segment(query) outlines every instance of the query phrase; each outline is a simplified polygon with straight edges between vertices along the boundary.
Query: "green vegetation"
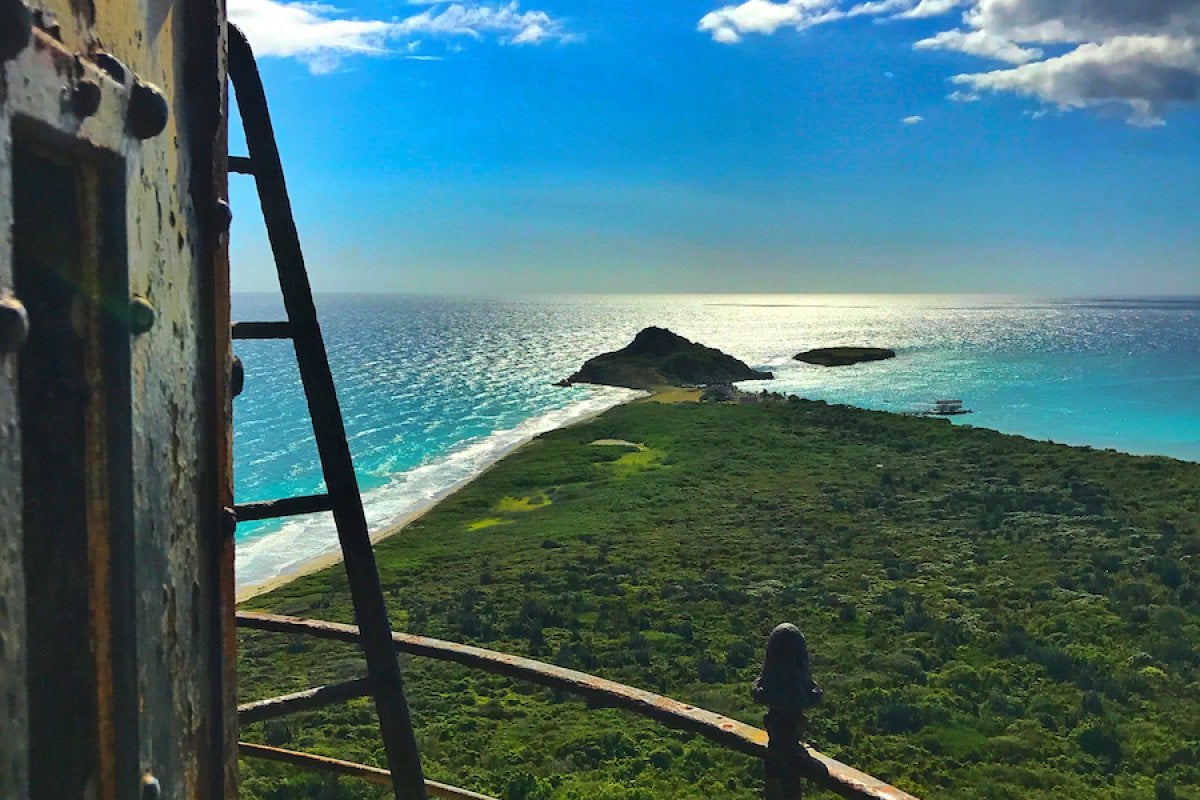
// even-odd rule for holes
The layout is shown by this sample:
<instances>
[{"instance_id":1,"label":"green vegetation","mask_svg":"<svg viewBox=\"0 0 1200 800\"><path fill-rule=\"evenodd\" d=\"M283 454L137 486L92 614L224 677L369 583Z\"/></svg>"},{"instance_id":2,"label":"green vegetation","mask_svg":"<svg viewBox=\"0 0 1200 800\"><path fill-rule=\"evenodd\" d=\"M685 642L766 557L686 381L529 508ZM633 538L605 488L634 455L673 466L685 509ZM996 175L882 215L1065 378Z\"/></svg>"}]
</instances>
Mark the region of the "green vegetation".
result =
<instances>
[{"instance_id":1,"label":"green vegetation","mask_svg":"<svg viewBox=\"0 0 1200 800\"><path fill-rule=\"evenodd\" d=\"M800 401L771 400L748 405L634 403L581 426L549 433L513 455L376 549L396 628L521 653L659 692L756 724L762 716L748 696L771 627L793 620L805 630L826 701L810 715L809 741L828 753L920 796L964 798L1193 798L1200 794L1200 465L1053 445L950 424ZM428 776L511 800L638 800L760 797L761 767L753 761L616 710L592 710L570 697L441 662L406 658L403 665ZM244 634L239 679L243 701L362 675L362 658L353 647L271 634ZM246 728L242 738L377 764L383 759L369 703L362 701ZM380 789L261 762L243 761L243 797L253 800L384 797ZM339 566L294 582L246 605L290 614L351 621L346 582ZM505 497L554 499L533 512L497 512ZM651 451L658 468L624 472L621 459ZM645 444L646 450L591 444L605 438ZM493 516L509 523L469 532L470 523Z\"/></svg>"},{"instance_id":2,"label":"green vegetation","mask_svg":"<svg viewBox=\"0 0 1200 800\"><path fill-rule=\"evenodd\" d=\"M496 511L508 513L524 513L539 509L551 504L552 500L544 494L538 494L519 498L507 497L501 498L496 505Z\"/></svg>"},{"instance_id":3,"label":"green vegetation","mask_svg":"<svg viewBox=\"0 0 1200 800\"><path fill-rule=\"evenodd\" d=\"M499 517L487 517L467 523L466 528L470 532L501 525L511 524L512 520Z\"/></svg>"}]
</instances>

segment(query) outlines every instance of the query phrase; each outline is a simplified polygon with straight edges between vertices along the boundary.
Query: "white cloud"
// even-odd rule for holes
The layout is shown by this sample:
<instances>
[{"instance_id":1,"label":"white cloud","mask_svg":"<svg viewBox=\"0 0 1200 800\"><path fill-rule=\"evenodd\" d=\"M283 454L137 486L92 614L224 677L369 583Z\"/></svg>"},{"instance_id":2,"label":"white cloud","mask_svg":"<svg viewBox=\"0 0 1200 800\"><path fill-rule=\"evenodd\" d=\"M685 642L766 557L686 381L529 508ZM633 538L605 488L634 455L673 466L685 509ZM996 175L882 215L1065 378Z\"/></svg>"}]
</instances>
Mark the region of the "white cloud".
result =
<instances>
[{"instance_id":1,"label":"white cloud","mask_svg":"<svg viewBox=\"0 0 1200 800\"><path fill-rule=\"evenodd\" d=\"M948 30L914 43L914 49L941 49L957 51L976 56L995 59L1014 64L1022 64L1041 58L1043 54L1040 49L1025 48L1014 42L984 30L967 31L957 30Z\"/></svg>"},{"instance_id":2,"label":"white cloud","mask_svg":"<svg viewBox=\"0 0 1200 800\"><path fill-rule=\"evenodd\" d=\"M771 35L782 29L798 30L858 17L894 20L941 17L961 8L960 23L915 42L915 50L950 50L1016 65L1011 68L958 75L952 80L964 88L947 95L954 102L976 102L984 91L1030 97L1063 111L1117 105L1128 108L1127 122L1148 127L1164 124L1164 111L1173 104L1193 104L1200 101L1200 0L748 0L737 5L726 5L702 17L698 27L720 43L735 44L749 34ZM1050 58L1040 45L1056 45Z\"/></svg>"},{"instance_id":3,"label":"white cloud","mask_svg":"<svg viewBox=\"0 0 1200 800\"><path fill-rule=\"evenodd\" d=\"M965 18L972 27L987 30L1019 41L1032 42L1098 42L1119 36L1168 34L1181 36L1200 34L1200 0L976 0Z\"/></svg>"},{"instance_id":4,"label":"white cloud","mask_svg":"<svg viewBox=\"0 0 1200 800\"><path fill-rule=\"evenodd\" d=\"M1159 35L1115 37L1103 43L1086 43L1061 56L1004 70L954 76L954 82L977 91L1009 92L1034 98L1066 110L1120 104L1129 107L1129 123L1147 128L1165 124L1160 112L1170 103L1196 102L1200 97L1200 41Z\"/></svg>"},{"instance_id":5,"label":"white cloud","mask_svg":"<svg viewBox=\"0 0 1200 800\"><path fill-rule=\"evenodd\" d=\"M800 30L844 17L844 13L836 10L837 0L788 0L784 2L773 2L769 0L747 0L739 5L728 5L704 15L698 23L698 30L710 33L714 41L726 44L738 43L746 33L771 34L782 27Z\"/></svg>"},{"instance_id":6,"label":"white cloud","mask_svg":"<svg viewBox=\"0 0 1200 800\"><path fill-rule=\"evenodd\" d=\"M968 2L968 0L921 0L915 5L898 16L908 19L924 18L944 15Z\"/></svg>"},{"instance_id":7,"label":"white cloud","mask_svg":"<svg viewBox=\"0 0 1200 800\"><path fill-rule=\"evenodd\" d=\"M884 15L899 11L907 11L912 4L913 0L870 0L866 2L862 2L852 7L846 12L846 16L851 17L869 15Z\"/></svg>"},{"instance_id":8,"label":"white cloud","mask_svg":"<svg viewBox=\"0 0 1200 800\"><path fill-rule=\"evenodd\" d=\"M245 33L259 56L289 56L309 58L322 54L379 53L386 51L386 43L392 31L392 24L386 21L337 19L337 9L314 3L283 3L272 0L228 0L229 16Z\"/></svg>"},{"instance_id":9,"label":"white cloud","mask_svg":"<svg viewBox=\"0 0 1200 800\"><path fill-rule=\"evenodd\" d=\"M576 38L566 32L562 23L543 11L521 11L517 2L511 2L506 5L496 7L455 3L445 6L430 7L425 11L396 23L396 30L402 34L450 37L461 36L480 39L489 33L498 36L502 42L513 44L529 44L553 39L567 41Z\"/></svg>"},{"instance_id":10,"label":"white cloud","mask_svg":"<svg viewBox=\"0 0 1200 800\"><path fill-rule=\"evenodd\" d=\"M912 115L902 119L901 123L907 126L911 126L919 124L924 121L924 117L919 115Z\"/></svg>"},{"instance_id":11,"label":"white cloud","mask_svg":"<svg viewBox=\"0 0 1200 800\"><path fill-rule=\"evenodd\" d=\"M399 52L414 53L421 43L417 36L482 39L490 36L505 44L534 44L546 41L573 41L576 37L569 33L562 22L539 10L521 11L517 2L494 6L465 3L445 3L441 0L408 1L429 8L410 17L388 20L347 19L340 9L325 4L274 0L228 0L228 12L231 20L240 26L258 56L297 58L306 64L315 75L336 70L342 58L354 55L383 56ZM406 55L409 60L436 60L440 57Z\"/></svg>"}]
</instances>

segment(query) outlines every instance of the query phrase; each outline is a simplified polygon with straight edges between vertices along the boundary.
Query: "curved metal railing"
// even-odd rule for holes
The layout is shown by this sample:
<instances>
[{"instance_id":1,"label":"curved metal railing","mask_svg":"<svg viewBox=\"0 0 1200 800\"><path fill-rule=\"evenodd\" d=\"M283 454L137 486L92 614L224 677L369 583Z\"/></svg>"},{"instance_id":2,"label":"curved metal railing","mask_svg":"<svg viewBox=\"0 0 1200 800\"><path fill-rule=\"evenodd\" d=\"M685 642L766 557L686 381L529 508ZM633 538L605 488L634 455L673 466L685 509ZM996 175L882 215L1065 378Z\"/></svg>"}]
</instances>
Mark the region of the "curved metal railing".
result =
<instances>
[{"instance_id":1,"label":"curved metal railing","mask_svg":"<svg viewBox=\"0 0 1200 800\"><path fill-rule=\"evenodd\" d=\"M913 796L802 744L770 743L768 732L722 715L666 697L581 672L523 657L418 635L392 633L393 644L398 652L451 662L581 696L596 705L621 708L670 727L704 737L721 746L764 761L768 770L766 800L789 800L799 797L798 778L853 800L917 800ZM358 679L238 706L239 721L245 724L318 708L370 694L368 680ZM357 643L360 635L357 626L258 612L237 612L238 627L271 632L306 635L328 640ZM336 772L382 782L387 779L387 771L291 751L241 744L243 756L283 761L306 768ZM485 797L462 789L426 782L431 796L467 799Z\"/></svg>"}]
</instances>

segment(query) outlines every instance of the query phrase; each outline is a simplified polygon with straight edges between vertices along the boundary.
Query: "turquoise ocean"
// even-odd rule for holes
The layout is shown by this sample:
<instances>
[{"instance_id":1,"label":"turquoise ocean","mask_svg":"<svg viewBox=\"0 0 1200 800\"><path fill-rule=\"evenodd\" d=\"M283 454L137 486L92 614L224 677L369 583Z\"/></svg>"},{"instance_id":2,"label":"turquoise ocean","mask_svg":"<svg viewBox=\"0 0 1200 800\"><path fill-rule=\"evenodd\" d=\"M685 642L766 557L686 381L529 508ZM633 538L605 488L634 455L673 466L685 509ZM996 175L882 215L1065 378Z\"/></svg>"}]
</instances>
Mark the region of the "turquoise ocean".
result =
<instances>
[{"instance_id":1,"label":"turquoise ocean","mask_svg":"<svg viewBox=\"0 0 1200 800\"><path fill-rule=\"evenodd\" d=\"M650 295L483 298L380 295L325 295L317 303L370 525L379 531L421 511L533 436L593 415L638 393L602 387L552 387L592 355L624 346L646 325L660 325L775 373L776 380L742 385L879 410L909 412L943 398L961 399L973 412L954 421L1037 439L1200 461L1200 298L1132 298L1065 300L937 295L782 295L778 296ZM239 341L234 348L246 366L246 390L234 405L235 484L238 503L315 493L323 488L315 446L290 343ZM238 526L237 581L243 588L275 577L337 547L331 519L325 514ZM896 359L841 368L821 368L792 360L798 351L837 344L895 348ZM282 319L281 302L271 295L234 294L235 320Z\"/></svg>"}]
</instances>

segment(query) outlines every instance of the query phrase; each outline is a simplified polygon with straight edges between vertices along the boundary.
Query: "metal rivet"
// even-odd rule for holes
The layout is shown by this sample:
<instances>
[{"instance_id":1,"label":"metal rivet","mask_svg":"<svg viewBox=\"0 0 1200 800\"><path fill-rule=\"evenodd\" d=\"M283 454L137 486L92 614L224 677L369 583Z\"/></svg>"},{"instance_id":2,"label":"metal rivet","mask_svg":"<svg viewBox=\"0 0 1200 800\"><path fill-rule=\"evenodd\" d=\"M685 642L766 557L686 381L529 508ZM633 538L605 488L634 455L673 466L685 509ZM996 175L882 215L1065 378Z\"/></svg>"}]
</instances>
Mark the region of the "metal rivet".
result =
<instances>
[{"instance_id":1,"label":"metal rivet","mask_svg":"<svg viewBox=\"0 0 1200 800\"><path fill-rule=\"evenodd\" d=\"M152 774L148 772L143 774L141 782L141 800L158 800L161 793L161 786L159 780Z\"/></svg>"},{"instance_id":2,"label":"metal rivet","mask_svg":"<svg viewBox=\"0 0 1200 800\"><path fill-rule=\"evenodd\" d=\"M28 314L23 304L9 292L0 292L0 355L5 355L18 351L24 344L28 338L29 328Z\"/></svg>"},{"instance_id":3,"label":"metal rivet","mask_svg":"<svg viewBox=\"0 0 1200 800\"><path fill-rule=\"evenodd\" d=\"M144 140L155 136L163 131L167 123L169 112L167 100L161 90L152 84L139 80L135 81L130 96L127 117L128 130L137 138Z\"/></svg>"},{"instance_id":4,"label":"metal rivet","mask_svg":"<svg viewBox=\"0 0 1200 800\"><path fill-rule=\"evenodd\" d=\"M228 231L232 222L232 211L228 202L222 199L217 201L214 217L216 224L221 231Z\"/></svg>"},{"instance_id":5,"label":"metal rivet","mask_svg":"<svg viewBox=\"0 0 1200 800\"><path fill-rule=\"evenodd\" d=\"M72 91L71 100L72 109L79 118L86 118L95 114L99 107L101 100L101 93L100 88L94 81L83 79L78 81Z\"/></svg>"},{"instance_id":6,"label":"metal rivet","mask_svg":"<svg viewBox=\"0 0 1200 800\"><path fill-rule=\"evenodd\" d=\"M131 301L129 308L129 328L133 334L138 335L146 333L153 327L156 316L155 309L147 299L136 296Z\"/></svg>"},{"instance_id":7,"label":"metal rivet","mask_svg":"<svg viewBox=\"0 0 1200 800\"><path fill-rule=\"evenodd\" d=\"M90 56L91 60L112 79L119 84L124 85L128 74L128 70L122 62L110 53L102 51L97 51Z\"/></svg>"},{"instance_id":8,"label":"metal rivet","mask_svg":"<svg viewBox=\"0 0 1200 800\"><path fill-rule=\"evenodd\" d=\"M239 357L235 356L232 358L230 382L230 389L232 397L237 398L244 390L245 376L243 363Z\"/></svg>"},{"instance_id":9,"label":"metal rivet","mask_svg":"<svg viewBox=\"0 0 1200 800\"><path fill-rule=\"evenodd\" d=\"M0 62L10 60L20 53L29 43L32 37L32 16L29 8L20 0L0 0Z\"/></svg>"}]
</instances>

